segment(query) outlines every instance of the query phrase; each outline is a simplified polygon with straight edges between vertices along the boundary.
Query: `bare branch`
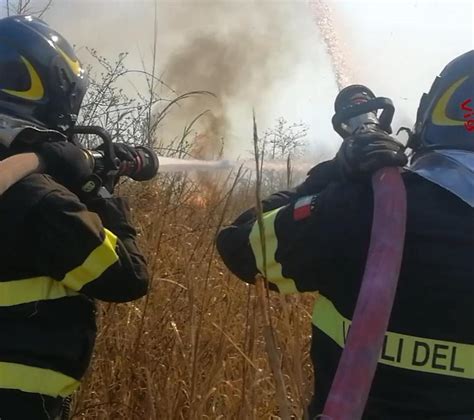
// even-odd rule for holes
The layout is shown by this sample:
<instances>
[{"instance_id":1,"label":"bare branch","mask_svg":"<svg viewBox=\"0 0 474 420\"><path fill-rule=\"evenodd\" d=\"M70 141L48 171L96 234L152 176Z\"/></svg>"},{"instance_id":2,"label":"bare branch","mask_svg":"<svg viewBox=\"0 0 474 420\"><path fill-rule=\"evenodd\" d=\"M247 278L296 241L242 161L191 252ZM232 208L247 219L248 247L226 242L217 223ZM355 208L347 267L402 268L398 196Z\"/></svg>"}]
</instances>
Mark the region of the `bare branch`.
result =
<instances>
[{"instance_id":1,"label":"bare branch","mask_svg":"<svg viewBox=\"0 0 474 420\"><path fill-rule=\"evenodd\" d=\"M41 11L37 14L38 18L42 18L45 13L50 9L53 2L53 0L49 0L48 2Z\"/></svg>"}]
</instances>

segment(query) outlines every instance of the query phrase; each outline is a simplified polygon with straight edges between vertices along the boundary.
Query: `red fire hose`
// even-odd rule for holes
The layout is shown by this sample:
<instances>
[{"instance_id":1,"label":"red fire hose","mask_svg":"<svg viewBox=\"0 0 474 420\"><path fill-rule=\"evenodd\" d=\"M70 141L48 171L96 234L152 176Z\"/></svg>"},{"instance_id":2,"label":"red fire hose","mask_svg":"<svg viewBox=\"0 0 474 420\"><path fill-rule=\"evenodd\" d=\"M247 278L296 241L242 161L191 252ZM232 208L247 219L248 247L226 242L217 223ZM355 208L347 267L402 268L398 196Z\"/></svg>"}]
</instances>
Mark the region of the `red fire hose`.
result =
<instances>
[{"instance_id":1,"label":"red fire hose","mask_svg":"<svg viewBox=\"0 0 474 420\"><path fill-rule=\"evenodd\" d=\"M41 171L42 167L38 155L31 153L25 153L21 154L15 155L0 161L0 196L19 180L30 174Z\"/></svg>"},{"instance_id":2,"label":"red fire hose","mask_svg":"<svg viewBox=\"0 0 474 420\"><path fill-rule=\"evenodd\" d=\"M406 192L398 168L384 168L373 174L372 182L374 198L374 207L372 228L367 262L350 330L324 410L324 414L319 418L327 420L357 420L362 417L382 348L396 292L404 245L406 217Z\"/></svg>"}]
</instances>

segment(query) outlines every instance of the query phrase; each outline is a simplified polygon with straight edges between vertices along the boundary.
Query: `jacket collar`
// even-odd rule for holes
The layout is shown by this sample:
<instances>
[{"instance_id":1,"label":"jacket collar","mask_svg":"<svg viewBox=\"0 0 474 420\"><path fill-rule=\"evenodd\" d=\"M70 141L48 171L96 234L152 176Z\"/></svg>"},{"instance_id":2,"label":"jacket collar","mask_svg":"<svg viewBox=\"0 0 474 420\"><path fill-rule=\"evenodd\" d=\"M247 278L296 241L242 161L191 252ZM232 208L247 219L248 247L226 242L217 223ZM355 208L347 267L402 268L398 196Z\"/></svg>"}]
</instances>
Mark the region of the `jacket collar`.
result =
<instances>
[{"instance_id":1,"label":"jacket collar","mask_svg":"<svg viewBox=\"0 0 474 420\"><path fill-rule=\"evenodd\" d=\"M407 169L451 192L472 207L474 207L474 152L459 150L440 150L433 151L421 156L411 165Z\"/></svg>"},{"instance_id":2,"label":"jacket collar","mask_svg":"<svg viewBox=\"0 0 474 420\"><path fill-rule=\"evenodd\" d=\"M24 139L23 134L27 138L36 139L40 137L47 137L64 139L65 137L63 134L55 130L50 130L44 127L22 119L15 118L5 114L0 114L0 149L9 149L14 139L21 135L22 139Z\"/></svg>"}]
</instances>

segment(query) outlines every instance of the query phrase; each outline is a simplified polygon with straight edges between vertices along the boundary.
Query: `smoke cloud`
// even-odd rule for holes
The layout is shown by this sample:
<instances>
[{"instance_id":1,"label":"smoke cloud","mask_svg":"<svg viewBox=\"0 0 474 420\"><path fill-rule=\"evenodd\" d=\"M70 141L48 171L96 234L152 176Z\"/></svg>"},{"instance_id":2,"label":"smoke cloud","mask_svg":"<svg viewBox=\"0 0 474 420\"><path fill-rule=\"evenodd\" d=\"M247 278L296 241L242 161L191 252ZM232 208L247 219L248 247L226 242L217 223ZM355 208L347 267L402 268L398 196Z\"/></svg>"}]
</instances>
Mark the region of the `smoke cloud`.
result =
<instances>
[{"instance_id":1,"label":"smoke cloud","mask_svg":"<svg viewBox=\"0 0 474 420\"><path fill-rule=\"evenodd\" d=\"M195 150L199 157L212 158L222 149L222 142L227 149L239 150L239 146L232 141L232 131L239 131L234 112L239 112L236 108L246 108L248 120L238 122L250 126L252 106L259 109L267 105L276 83L291 75L291 71L302 52L294 23L298 21L297 8L294 4L274 2L241 2L224 1L215 3L211 8L200 2L190 3L185 1L179 6L173 5L173 22L186 28L182 39L177 42L177 48L168 55L164 68L163 77L169 85L179 93L195 90L205 90L213 93L215 98L196 98L183 105L182 111L173 114L173 121L166 122L169 128L182 126L183 119L189 121L205 109L209 109L208 113L200 119L196 127L197 132Z\"/></svg>"},{"instance_id":2,"label":"smoke cloud","mask_svg":"<svg viewBox=\"0 0 474 420\"><path fill-rule=\"evenodd\" d=\"M252 108L255 108L260 131L273 125L278 116L297 122L301 120L310 126L309 142L317 155L326 152L334 153L340 142L331 125L334 100L337 90L333 69L309 4L318 0L172 0L56 0L44 19L78 46L80 58L88 60L83 45L95 48L102 54L112 58L124 50L130 53L127 63L131 68L142 68L142 62L150 71L153 40L157 40L157 70L159 75L179 93L202 89L214 92L217 98L203 97L183 101L162 127L159 136L165 140L179 136L186 122L205 109L211 110L196 128L197 144L211 145L201 156L217 154L223 137L227 157L242 155L251 148ZM392 97L396 106L394 127L413 124L419 99L445 64L459 54L472 48L472 18L473 4L471 0L430 1L423 0L324 0L333 12L335 33L340 41L348 47L341 49L351 74L350 82L366 84L378 95ZM133 87L146 93L146 84L133 80ZM163 87L159 93L164 97L172 98L170 91ZM154 29L154 15L155 3L157 7L156 37ZM42 5L44 0L32 0L32 6Z\"/></svg>"},{"instance_id":3,"label":"smoke cloud","mask_svg":"<svg viewBox=\"0 0 474 420\"><path fill-rule=\"evenodd\" d=\"M63 0L56 2L47 17L48 22L75 44L82 62L91 60L84 47L93 47L102 55L113 59L120 52L128 51L127 65L131 68L152 68L151 60L154 38L157 43L156 69L159 76L175 93L160 84L156 86L161 97L171 99L174 95L196 90L208 90L216 97L202 96L180 102L159 126L158 140L166 143L181 136L184 125L203 111L210 110L194 127L196 131L188 138L195 143L194 152L200 157L212 157L221 152L223 142L225 157L245 156L252 147L252 110L255 109L260 132L273 126L278 117L283 117L292 123L302 121L310 125L310 142L314 149L323 148L326 144L337 145L330 121L336 86L328 58L306 1L242 0L176 0L172 1L128 0ZM123 87L131 93L147 91L146 82L134 79ZM154 26L155 3L157 20L156 33ZM65 20L64 16L75 16Z\"/></svg>"}]
</instances>

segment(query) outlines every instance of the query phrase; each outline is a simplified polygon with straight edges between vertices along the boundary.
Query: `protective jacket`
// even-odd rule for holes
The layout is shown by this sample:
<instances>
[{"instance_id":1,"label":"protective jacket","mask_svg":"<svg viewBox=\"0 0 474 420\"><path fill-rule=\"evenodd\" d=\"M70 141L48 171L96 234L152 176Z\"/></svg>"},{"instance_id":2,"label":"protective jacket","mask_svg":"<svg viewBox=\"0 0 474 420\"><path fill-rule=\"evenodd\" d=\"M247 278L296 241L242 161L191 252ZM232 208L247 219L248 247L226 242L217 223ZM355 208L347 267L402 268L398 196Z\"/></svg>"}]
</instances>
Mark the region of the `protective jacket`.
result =
<instances>
[{"instance_id":1,"label":"protective jacket","mask_svg":"<svg viewBox=\"0 0 474 420\"><path fill-rule=\"evenodd\" d=\"M456 414L472 417L474 409L474 313L472 306L474 291L474 209L454 194L417 174L407 172L402 175L407 191L407 216L406 239L399 284L390 321L364 418L377 419L427 419L442 415L451 420ZM254 209L243 214L230 226L222 230L217 239L218 250L229 269L244 281L251 283L258 272L266 275L271 288L282 293L317 292L312 320L312 340L311 353L315 374L315 392L310 409L312 418L322 412L350 326L367 257L372 218L373 202L371 184L367 182L332 182L314 194L304 183L294 191L277 193L263 202L264 212L266 268Z\"/></svg>"},{"instance_id":2,"label":"protective jacket","mask_svg":"<svg viewBox=\"0 0 474 420\"><path fill-rule=\"evenodd\" d=\"M87 208L75 195L46 175L31 175L15 185L0 198L0 332L0 389L14 390L53 397L64 397L69 395L79 386L79 382L89 364L96 333L94 298L114 302L129 301L143 296L147 292L148 278L145 262L135 243L136 231L129 225L127 204L120 198L97 199Z\"/></svg>"}]
</instances>

